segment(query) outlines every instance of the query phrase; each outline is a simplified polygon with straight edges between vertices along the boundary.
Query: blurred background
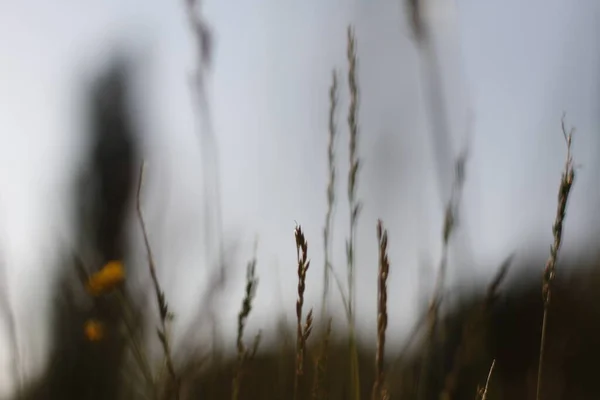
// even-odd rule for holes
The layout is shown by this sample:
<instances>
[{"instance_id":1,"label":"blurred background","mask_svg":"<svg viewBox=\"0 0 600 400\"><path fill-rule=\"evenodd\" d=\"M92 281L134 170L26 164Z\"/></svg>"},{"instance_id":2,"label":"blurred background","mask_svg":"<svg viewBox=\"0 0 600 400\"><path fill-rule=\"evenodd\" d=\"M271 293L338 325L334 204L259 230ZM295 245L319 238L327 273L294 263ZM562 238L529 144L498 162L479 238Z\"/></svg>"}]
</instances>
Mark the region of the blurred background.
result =
<instances>
[{"instance_id":1,"label":"blurred background","mask_svg":"<svg viewBox=\"0 0 600 400\"><path fill-rule=\"evenodd\" d=\"M357 320L360 336L373 341L376 328L377 253L376 220L381 217L389 232L390 279L388 344L400 345L433 290L440 251L444 210L453 178L454 161L467 142L469 151L459 226L448 271L449 285L475 286L488 281L506 255L546 254L551 238L559 178L564 165L565 144L559 121L565 112L567 126L576 126L573 149L578 175L570 201L563 254L579 255L593 248L600 229L598 170L600 166L600 48L600 3L593 0L424 1L423 18L430 29L441 78L448 130L441 139L428 118L427 71L403 4L399 1L327 0L300 2L203 0L202 15L211 31L211 63L204 80L209 113L200 113L192 79L198 64L197 46L183 2L108 0L101 2L23 0L18 2L0 1L0 257L3 289L13 307L25 376L39 375L48 358L51 279L66 247L74 243L72 182L87 158L88 139L82 99L86 83L107 65L116 51L128 54L137 66L134 85L135 111L146 167L143 202L159 277L174 314L174 347L213 340L214 330L195 325L201 308L216 309L217 338L233 352L246 268L257 242L257 274L260 280L247 332L273 338L281 315L293 324L297 283L294 224L301 224L308 240L310 264L305 305L320 310L324 258L322 239L326 209L328 92L333 68L340 78L337 151L338 173L332 260L334 268L344 275L348 214L346 192L348 160L346 28L350 23L356 30L360 95L358 152L362 164L357 195L363 205L356 238ZM11 391L9 324L0 324L0 393ZM213 283L219 246L225 249L227 272L217 295L205 297ZM330 308L343 324L343 313L337 290L332 286ZM137 260L146 262L140 234L133 232ZM218 175L219 195L206 191L207 176ZM202 139L211 125L214 142Z\"/></svg>"}]
</instances>

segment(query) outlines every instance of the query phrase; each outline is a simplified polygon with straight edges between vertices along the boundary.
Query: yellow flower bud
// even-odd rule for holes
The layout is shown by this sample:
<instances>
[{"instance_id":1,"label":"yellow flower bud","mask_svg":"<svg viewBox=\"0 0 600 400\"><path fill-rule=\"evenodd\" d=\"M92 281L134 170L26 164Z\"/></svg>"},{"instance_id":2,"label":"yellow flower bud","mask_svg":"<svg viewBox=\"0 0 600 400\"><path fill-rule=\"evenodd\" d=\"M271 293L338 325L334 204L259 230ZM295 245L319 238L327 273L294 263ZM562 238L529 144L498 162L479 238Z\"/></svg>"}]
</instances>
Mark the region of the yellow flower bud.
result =
<instances>
[{"instance_id":1,"label":"yellow flower bud","mask_svg":"<svg viewBox=\"0 0 600 400\"><path fill-rule=\"evenodd\" d=\"M87 286L88 291L93 295L96 296L109 291L113 289L125 279L125 274L122 261L110 261L99 271L91 276L88 281Z\"/></svg>"},{"instance_id":2,"label":"yellow flower bud","mask_svg":"<svg viewBox=\"0 0 600 400\"><path fill-rule=\"evenodd\" d=\"M99 341L103 338L104 334L104 328L102 323L96 320L87 320L84 326L84 332L87 339L94 342Z\"/></svg>"}]
</instances>

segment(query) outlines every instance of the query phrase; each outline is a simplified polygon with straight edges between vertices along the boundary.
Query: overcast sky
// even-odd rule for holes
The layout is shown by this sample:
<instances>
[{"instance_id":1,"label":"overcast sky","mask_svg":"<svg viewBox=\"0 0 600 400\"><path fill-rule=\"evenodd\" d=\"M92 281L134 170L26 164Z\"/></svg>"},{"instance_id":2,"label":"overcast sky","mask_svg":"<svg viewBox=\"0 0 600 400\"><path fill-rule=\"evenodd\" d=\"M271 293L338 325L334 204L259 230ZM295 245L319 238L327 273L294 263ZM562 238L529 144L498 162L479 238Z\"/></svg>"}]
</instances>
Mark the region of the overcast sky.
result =
<instances>
[{"instance_id":1,"label":"overcast sky","mask_svg":"<svg viewBox=\"0 0 600 400\"><path fill-rule=\"evenodd\" d=\"M341 81L338 152L338 206L335 219L334 265L342 274L345 263L343 247L347 229L346 180L347 158L345 34L349 22L357 28L361 96L359 153L364 165L359 178L359 197L365 206L358 227L357 271L359 323L366 335L375 330L376 219L383 218L390 235L390 336L399 337L412 323L420 289L430 289L439 255L442 215L422 90L422 66L399 1L365 0L326 0L302 2L206 0L205 13L215 36L215 57L209 90L220 159L225 240L237 244L234 278L223 301L222 326L233 344L235 318L243 293L244 268L257 235L259 289L247 334L274 326L274 315L283 312L293 319L296 280L293 230L296 220L306 232L312 266L308 273L307 305L320 309L322 265L322 230L326 208L327 93L333 68L339 68ZM61 250L58 238L69 238L67 190L81 153L80 85L105 61L111 46L128 44L146 57L137 79L149 162L147 208L163 284L182 329L208 274L202 255L202 170L189 79L196 56L181 3L176 1L105 0L101 2L20 0L0 0L0 218L4 262L19 327L27 369L35 374L46 354L49 275L55 267ZM470 109L473 116L473 139L464 198L463 232L476 264L456 279L487 278L509 250L547 249L565 146L560 130L560 116L567 111L567 123L577 126L574 149L577 164L581 164L566 227L566 251L575 252L599 231L597 174L599 149L600 3L594 0L506 0L500 1L430 0L429 21L433 26L443 74L454 148L447 151L454 156L467 130ZM0 372L8 368L8 352L0 350Z\"/></svg>"}]
</instances>

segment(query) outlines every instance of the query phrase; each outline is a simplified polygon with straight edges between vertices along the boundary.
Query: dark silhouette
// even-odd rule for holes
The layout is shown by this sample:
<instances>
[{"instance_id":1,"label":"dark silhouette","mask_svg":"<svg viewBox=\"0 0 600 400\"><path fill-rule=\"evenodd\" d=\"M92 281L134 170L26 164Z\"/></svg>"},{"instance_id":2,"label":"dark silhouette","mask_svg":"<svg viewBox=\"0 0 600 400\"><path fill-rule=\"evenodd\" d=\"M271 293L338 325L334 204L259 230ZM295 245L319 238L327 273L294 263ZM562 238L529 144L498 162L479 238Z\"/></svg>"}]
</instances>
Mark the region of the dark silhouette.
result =
<instances>
[{"instance_id":1,"label":"dark silhouette","mask_svg":"<svg viewBox=\"0 0 600 400\"><path fill-rule=\"evenodd\" d=\"M51 399L106 400L120 398L123 392L123 378L131 379L131 374L123 371L124 362L128 349L125 339L122 308L115 293L94 298L85 291L84 282L88 275L99 270L110 260L123 260L127 268L128 248L126 238L126 224L133 210L133 198L138 170L138 143L129 109L130 64L123 58L118 58L89 88L89 114L91 147L90 160L77 185L76 192L78 206L76 222L76 234L78 246L62 265L56 284L56 300L52 325L52 355L45 375L23 395L32 399ZM84 323L90 319L99 320L103 325L104 338L99 341L91 341L84 335ZM123 296L130 296L124 286L120 291ZM139 312L134 312L133 318L137 320Z\"/></svg>"}]
</instances>

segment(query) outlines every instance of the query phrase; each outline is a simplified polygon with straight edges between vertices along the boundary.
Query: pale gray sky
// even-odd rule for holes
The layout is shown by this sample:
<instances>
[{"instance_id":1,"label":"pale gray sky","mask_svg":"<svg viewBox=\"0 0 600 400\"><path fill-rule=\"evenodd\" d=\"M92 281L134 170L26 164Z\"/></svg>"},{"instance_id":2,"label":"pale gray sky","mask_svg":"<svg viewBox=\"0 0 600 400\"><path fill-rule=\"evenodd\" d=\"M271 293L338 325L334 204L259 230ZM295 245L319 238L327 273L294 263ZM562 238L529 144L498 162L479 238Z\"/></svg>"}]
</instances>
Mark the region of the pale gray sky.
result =
<instances>
[{"instance_id":1,"label":"pale gray sky","mask_svg":"<svg viewBox=\"0 0 600 400\"><path fill-rule=\"evenodd\" d=\"M293 228L296 220L303 225L313 266L308 273L307 304L320 308L322 265L322 232L325 208L328 89L333 66L343 72L338 147L338 206L335 223L335 267L344 272L344 240L347 230L346 181L347 156L345 35L347 23L356 25L361 92L360 153L364 166L360 176L359 198L365 203L358 234L358 320L366 335L375 328L376 252L375 221L382 217L390 234L390 336L400 338L415 316L421 263L438 263L442 212L432 167L428 128L421 90L420 62L399 1L325 0L304 2L207 0L205 12L216 38L214 71L210 84L210 96L221 161L223 209L226 239L241 241L235 277L224 298L222 320L225 336L233 343L235 319L242 298L244 270L255 236L259 235L258 272L261 281L247 334L274 326L273 314L284 311L292 319L296 291ZM18 2L0 1L0 11L0 195L3 253L29 372L36 373L46 352L49 277L59 254L58 234L68 236L66 189L81 148L78 91L84 78L92 75L113 44L130 43L148 59L138 79L149 151L147 211L167 295L183 326L207 274L202 258L202 177L189 82L195 55L182 4L175 2L109 0L101 2L23 0ZM474 139L464 198L466 231L479 268L458 279L487 278L507 251L531 248L547 249L565 148L560 129L560 115L566 110L568 123L577 126L574 150L579 172L566 227L566 251L575 252L586 238L598 233L598 154L600 61L598 48L600 4L594 0L540 0L520 1L430 0L430 17L444 69L448 108L457 149L467 128L468 109L472 108ZM0 351L0 377L8 370L8 352ZM0 388L9 386L0 378Z\"/></svg>"}]
</instances>

